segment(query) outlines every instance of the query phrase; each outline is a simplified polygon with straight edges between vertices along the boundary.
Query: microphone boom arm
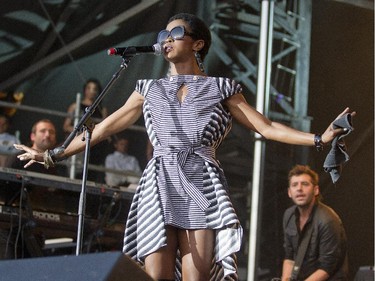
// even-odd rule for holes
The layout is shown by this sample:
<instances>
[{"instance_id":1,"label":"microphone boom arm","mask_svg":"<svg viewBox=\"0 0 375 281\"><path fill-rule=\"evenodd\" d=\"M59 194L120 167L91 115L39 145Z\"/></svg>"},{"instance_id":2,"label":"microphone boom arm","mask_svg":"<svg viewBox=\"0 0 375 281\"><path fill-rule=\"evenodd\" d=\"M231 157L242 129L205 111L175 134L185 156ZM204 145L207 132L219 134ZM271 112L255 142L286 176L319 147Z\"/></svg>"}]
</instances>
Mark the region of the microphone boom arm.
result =
<instances>
[{"instance_id":1,"label":"microphone boom arm","mask_svg":"<svg viewBox=\"0 0 375 281\"><path fill-rule=\"evenodd\" d=\"M74 129L67 138L62 145L63 146L58 147L53 150L54 155L58 155L64 152L66 147L67 147L81 130L85 126L89 128L93 125L92 124L91 117L100 103L106 95L108 91L112 86L113 84L118 78L123 70L127 68L131 58L136 54L128 54L128 53L123 56L123 61L121 65L119 70L115 73L113 75L111 79L107 84L102 91L95 100L92 105L85 109L85 113L78 122Z\"/></svg>"},{"instance_id":2,"label":"microphone boom arm","mask_svg":"<svg viewBox=\"0 0 375 281\"><path fill-rule=\"evenodd\" d=\"M92 105L86 108L84 114L79 121L70 134L64 142L62 146L55 148L51 153L54 155L58 155L64 152L65 150L81 130L82 128L86 133L85 140L86 138L85 154L83 166L83 173L80 197L79 201L78 216L77 236L76 247L76 254L77 256L82 253L83 230L85 213L86 191L86 187L88 166L88 162L90 151L90 145L91 135L93 127L93 123L91 119L92 116L98 106L108 92L108 91L120 75L121 72L128 67L129 60L136 54L131 54L127 53L122 56L123 60L121 64L120 69L115 73L113 75L111 79L99 95L95 100Z\"/></svg>"}]
</instances>

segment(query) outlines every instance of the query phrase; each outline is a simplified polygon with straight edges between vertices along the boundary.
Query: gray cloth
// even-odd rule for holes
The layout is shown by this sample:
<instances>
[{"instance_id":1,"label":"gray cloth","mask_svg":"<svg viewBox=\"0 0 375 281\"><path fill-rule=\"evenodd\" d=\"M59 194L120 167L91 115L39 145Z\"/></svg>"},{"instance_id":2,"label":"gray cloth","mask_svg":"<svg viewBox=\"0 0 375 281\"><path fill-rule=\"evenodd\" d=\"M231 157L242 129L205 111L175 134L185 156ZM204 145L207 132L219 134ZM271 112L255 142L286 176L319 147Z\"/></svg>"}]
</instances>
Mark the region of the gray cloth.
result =
<instances>
[{"instance_id":1,"label":"gray cloth","mask_svg":"<svg viewBox=\"0 0 375 281\"><path fill-rule=\"evenodd\" d=\"M334 138L331 144L331 149L326 157L323 167L326 172L330 173L333 183L337 182L341 174L343 164L347 162L350 158L347 152L347 149L343 138L353 131L354 129L352 125L351 115L352 114L348 113L333 122L333 129L342 128L346 130L342 133Z\"/></svg>"}]
</instances>

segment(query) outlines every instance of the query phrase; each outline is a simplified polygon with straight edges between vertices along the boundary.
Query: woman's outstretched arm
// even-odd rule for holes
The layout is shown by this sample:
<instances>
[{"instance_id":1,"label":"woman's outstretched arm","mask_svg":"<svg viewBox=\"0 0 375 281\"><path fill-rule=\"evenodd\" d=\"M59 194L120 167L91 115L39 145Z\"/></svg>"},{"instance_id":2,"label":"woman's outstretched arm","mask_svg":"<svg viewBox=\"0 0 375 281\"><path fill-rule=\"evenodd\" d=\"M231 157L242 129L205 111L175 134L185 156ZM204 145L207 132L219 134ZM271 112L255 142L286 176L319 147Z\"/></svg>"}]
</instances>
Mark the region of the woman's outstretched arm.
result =
<instances>
[{"instance_id":1,"label":"woman's outstretched arm","mask_svg":"<svg viewBox=\"0 0 375 281\"><path fill-rule=\"evenodd\" d=\"M137 92L133 92L132 94L123 106L103 120L103 121L97 124L93 130L91 140L91 146L92 146L106 139L110 136L124 130L136 122L137 119L141 116L144 97ZM44 164L46 155L45 153L40 153L31 148L21 144L22 145L15 145L16 148L26 152L16 156L23 161L29 161L25 164L25 168L36 162ZM64 152L56 156L56 160L63 159L79 152L83 151L85 147L85 143L82 139L82 135L78 135L73 140L64 151Z\"/></svg>"},{"instance_id":2,"label":"woman's outstretched arm","mask_svg":"<svg viewBox=\"0 0 375 281\"><path fill-rule=\"evenodd\" d=\"M260 134L267 139L290 144L312 146L315 144L315 134L307 132L303 132L292 128L277 122L275 122L270 120L260 113L254 108L248 104L242 94L236 94L226 100L225 104L235 119L247 128ZM331 142L337 135L343 132L343 129L334 129L331 122L321 137L324 144ZM350 108L346 108L343 112L338 115L336 119L340 118L345 114L350 112ZM355 112L349 113L354 117Z\"/></svg>"}]
</instances>

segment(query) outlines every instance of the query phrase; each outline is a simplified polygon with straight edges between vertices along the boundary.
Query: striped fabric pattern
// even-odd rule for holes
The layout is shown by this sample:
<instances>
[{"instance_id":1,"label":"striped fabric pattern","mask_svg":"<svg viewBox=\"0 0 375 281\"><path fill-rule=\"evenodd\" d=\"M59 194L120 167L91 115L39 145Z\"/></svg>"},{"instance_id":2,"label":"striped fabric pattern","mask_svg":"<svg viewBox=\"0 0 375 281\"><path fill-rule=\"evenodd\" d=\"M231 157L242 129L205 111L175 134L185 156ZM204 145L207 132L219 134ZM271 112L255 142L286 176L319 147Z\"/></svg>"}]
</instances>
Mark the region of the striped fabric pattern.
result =
<instances>
[{"instance_id":1,"label":"striped fabric pattern","mask_svg":"<svg viewBox=\"0 0 375 281\"><path fill-rule=\"evenodd\" d=\"M179 75L157 80L137 80L136 90L145 97L143 109L146 129L154 149L154 156L148 164L142 176L131 206L126 226L123 251L137 261L143 264L145 256L165 246L166 240L165 224L184 229L216 229L215 256L211 273L211 280L238 280L235 252L239 251L243 233L228 194L228 186L223 172L215 157L215 152L231 128L231 116L221 102L242 90L239 84L229 78ZM182 102L177 99L177 91L184 85L188 88L188 93ZM179 256L176 265L176 280L181 280L181 260Z\"/></svg>"}]
</instances>

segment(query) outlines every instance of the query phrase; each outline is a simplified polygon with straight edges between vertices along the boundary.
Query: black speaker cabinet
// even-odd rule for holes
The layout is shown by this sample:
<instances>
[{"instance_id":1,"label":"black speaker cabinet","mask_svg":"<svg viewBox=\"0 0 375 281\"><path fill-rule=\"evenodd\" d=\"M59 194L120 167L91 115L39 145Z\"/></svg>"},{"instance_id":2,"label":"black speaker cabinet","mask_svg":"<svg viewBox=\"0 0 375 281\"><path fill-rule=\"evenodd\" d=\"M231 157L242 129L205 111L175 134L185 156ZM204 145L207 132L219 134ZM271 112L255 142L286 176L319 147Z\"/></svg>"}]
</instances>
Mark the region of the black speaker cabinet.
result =
<instances>
[{"instance_id":1,"label":"black speaker cabinet","mask_svg":"<svg viewBox=\"0 0 375 281\"><path fill-rule=\"evenodd\" d=\"M85 254L77 256L59 256L0 261L0 281L40 281L44 280L53 281L134 281L154 281L149 275L131 259L120 252L103 252L105 253Z\"/></svg>"},{"instance_id":2,"label":"black speaker cabinet","mask_svg":"<svg viewBox=\"0 0 375 281\"><path fill-rule=\"evenodd\" d=\"M354 281L374 281L375 274L375 270L373 266L361 266L357 272L355 276Z\"/></svg>"}]
</instances>

